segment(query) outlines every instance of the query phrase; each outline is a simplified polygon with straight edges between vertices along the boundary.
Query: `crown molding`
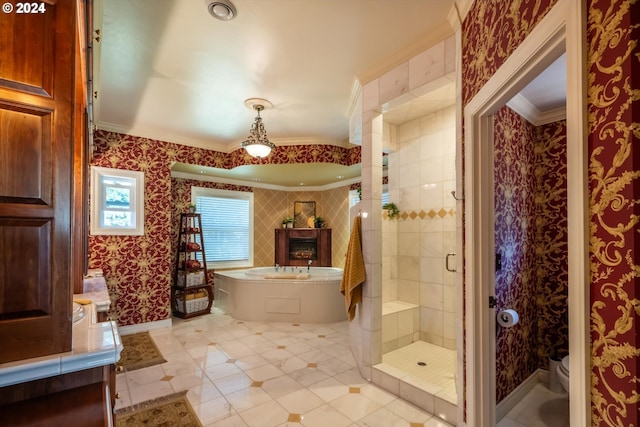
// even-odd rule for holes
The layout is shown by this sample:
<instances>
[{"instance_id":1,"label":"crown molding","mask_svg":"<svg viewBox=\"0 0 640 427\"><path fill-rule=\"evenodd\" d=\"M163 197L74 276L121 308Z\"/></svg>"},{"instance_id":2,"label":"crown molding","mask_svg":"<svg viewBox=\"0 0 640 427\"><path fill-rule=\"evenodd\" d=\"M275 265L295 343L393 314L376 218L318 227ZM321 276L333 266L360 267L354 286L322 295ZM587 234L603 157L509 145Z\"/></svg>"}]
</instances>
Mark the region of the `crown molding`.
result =
<instances>
[{"instance_id":1,"label":"crown molding","mask_svg":"<svg viewBox=\"0 0 640 427\"><path fill-rule=\"evenodd\" d=\"M521 95L518 94L505 104L510 108L535 126L539 126L566 119L566 108L562 107L542 112Z\"/></svg>"},{"instance_id":2,"label":"crown molding","mask_svg":"<svg viewBox=\"0 0 640 427\"><path fill-rule=\"evenodd\" d=\"M332 189L351 185L352 184L361 182L361 178L357 177L320 186L284 186L258 182L203 175L194 174L182 172L171 171L171 177L174 178L189 179L201 181L212 182L249 187L291 192L298 191L324 191Z\"/></svg>"}]
</instances>

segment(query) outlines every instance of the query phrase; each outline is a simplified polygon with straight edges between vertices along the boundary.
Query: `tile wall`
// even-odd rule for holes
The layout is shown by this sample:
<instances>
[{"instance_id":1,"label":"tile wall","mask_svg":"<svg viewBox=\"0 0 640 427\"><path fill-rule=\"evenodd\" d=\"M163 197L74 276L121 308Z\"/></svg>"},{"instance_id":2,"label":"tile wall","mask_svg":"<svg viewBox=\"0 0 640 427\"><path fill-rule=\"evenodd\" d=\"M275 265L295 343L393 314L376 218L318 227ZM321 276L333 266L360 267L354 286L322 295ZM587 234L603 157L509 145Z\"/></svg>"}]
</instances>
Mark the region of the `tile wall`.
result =
<instances>
[{"instance_id":1,"label":"tile wall","mask_svg":"<svg viewBox=\"0 0 640 427\"><path fill-rule=\"evenodd\" d=\"M399 300L419 306L420 322L420 339L450 349L456 349L454 325L455 313L455 274L445 270L446 254L456 252L455 211L455 200L451 194L455 187L455 110L453 106L397 126L395 133L397 140L397 150L389 155L389 199L397 205L401 212L400 217L392 220L385 217L383 221L383 303ZM383 331L383 337L390 337ZM451 264L456 264L453 258Z\"/></svg>"},{"instance_id":2,"label":"tile wall","mask_svg":"<svg viewBox=\"0 0 640 427\"><path fill-rule=\"evenodd\" d=\"M342 268L344 265L344 258L349 239L348 186L336 188L319 191L285 191L257 188L253 188L254 198L254 266L270 266L274 264L274 230L281 226L282 220L287 216L293 216L294 201L316 201L316 215L325 218L327 228L331 228L332 238L332 266Z\"/></svg>"}]
</instances>

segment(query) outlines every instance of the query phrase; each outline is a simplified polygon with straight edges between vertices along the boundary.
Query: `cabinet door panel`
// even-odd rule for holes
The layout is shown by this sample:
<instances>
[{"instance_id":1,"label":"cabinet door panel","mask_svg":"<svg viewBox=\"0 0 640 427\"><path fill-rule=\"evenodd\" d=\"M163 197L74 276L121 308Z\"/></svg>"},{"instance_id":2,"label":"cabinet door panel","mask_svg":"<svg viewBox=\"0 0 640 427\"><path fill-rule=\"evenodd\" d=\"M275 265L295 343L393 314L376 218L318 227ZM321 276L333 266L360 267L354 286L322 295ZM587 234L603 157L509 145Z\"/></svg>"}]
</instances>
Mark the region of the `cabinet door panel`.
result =
<instances>
[{"instance_id":1,"label":"cabinet door panel","mask_svg":"<svg viewBox=\"0 0 640 427\"><path fill-rule=\"evenodd\" d=\"M51 115L38 109L35 110L6 103L0 103L0 202L29 203L49 205L51 198L51 150L52 146L51 135Z\"/></svg>"},{"instance_id":2,"label":"cabinet door panel","mask_svg":"<svg viewBox=\"0 0 640 427\"><path fill-rule=\"evenodd\" d=\"M59 0L54 4L46 3L46 12L36 16L15 13L3 14L0 24L0 168L0 340L0 363L71 351L71 293L73 280L71 254L72 220L74 216L73 181L73 149L74 145L73 106L75 92L76 0Z\"/></svg>"},{"instance_id":3,"label":"cabinet door panel","mask_svg":"<svg viewBox=\"0 0 640 427\"><path fill-rule=\"evenodd\" d=\"M0 87L48 97L52 97L54 69L53 54L56 42L56 33L53 20L55 11L54 6L44 5L48 10L44 13L19 14L15 13L3 13L3 18L0 22L0 33L15 35L11 37L0 37L0 51L6 60L0 61Z\"/></svg>"},{"instance_id":4,"label":"cabinet door panel","mask_svg":"<svg viewBox=\"0 0 640 427\"><path fill-rule=\"evenodd\" d=\"M0 283L0 319L17 319L48 315L51 311L51 279L50 262L48 258L51 236L51 222L43 220L10 220L0 219L0 276L5 277Z\"/></svg>"}]
</instances>

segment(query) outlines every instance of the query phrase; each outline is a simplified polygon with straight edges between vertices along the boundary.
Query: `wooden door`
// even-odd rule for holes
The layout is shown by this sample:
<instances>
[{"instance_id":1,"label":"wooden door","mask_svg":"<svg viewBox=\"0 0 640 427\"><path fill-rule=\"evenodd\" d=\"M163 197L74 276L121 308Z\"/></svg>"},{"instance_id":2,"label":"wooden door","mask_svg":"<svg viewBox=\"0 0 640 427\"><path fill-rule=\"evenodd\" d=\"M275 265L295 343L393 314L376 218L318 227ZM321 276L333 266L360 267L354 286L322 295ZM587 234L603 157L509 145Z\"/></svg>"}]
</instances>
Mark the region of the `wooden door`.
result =
<instances>
[{"instance_id":1,"label":"wooden door","mask_svg":"<svg viewBox=\"0 0 640 427\"><path fill-rule=\"evenodd\" d=\"M73 180L74 164L74 117L76 34L76 0L58 0L55 4L41 3L36 13L20 13L15 9L10 13L3 13L0 22L0 344L0 363L67 351L71 350L71 298L72 280L72 219L75 207Z\"/></svg>"}]
</instances>

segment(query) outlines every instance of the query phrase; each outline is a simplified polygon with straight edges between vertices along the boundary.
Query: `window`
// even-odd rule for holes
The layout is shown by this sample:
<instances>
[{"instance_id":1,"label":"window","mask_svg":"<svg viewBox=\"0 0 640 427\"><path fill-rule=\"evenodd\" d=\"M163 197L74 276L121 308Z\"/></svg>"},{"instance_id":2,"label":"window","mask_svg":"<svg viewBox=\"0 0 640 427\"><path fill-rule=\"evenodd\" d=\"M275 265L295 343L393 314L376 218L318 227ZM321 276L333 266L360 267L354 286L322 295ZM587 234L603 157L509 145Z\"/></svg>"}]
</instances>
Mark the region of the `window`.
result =
<instances>
[{"instance_id":1,"label":"window","mask_svg":"<svg viewBox=\"0 0 640 427\"><path fill-rule=\"evenodd\" d=\"M196 206L196 212L201 214L204 245L206 260L208 267L226 268L245 267L253 266L253 193L246 192L212 189L199 187L192 187L192 201Z\"/></svg>"},{"instance_id":2,"label":"window","mask_svg":"<svg viewBox=\"0 0 640 427\"><path fill-rule=\"evenodd\" d=\"M91 166L91 210L90 231L92 235L144 235L144 176L143 172L107 168Z\"/></svg>"}]
</instances>

